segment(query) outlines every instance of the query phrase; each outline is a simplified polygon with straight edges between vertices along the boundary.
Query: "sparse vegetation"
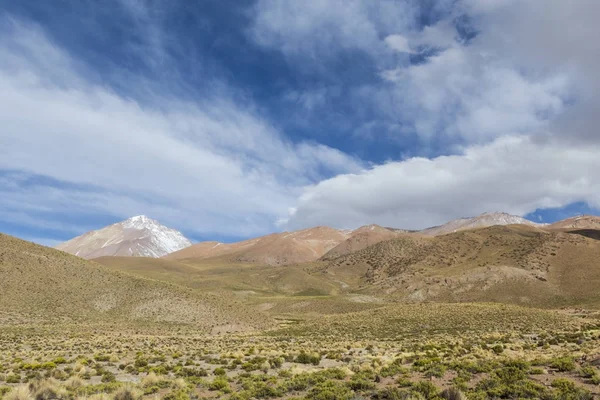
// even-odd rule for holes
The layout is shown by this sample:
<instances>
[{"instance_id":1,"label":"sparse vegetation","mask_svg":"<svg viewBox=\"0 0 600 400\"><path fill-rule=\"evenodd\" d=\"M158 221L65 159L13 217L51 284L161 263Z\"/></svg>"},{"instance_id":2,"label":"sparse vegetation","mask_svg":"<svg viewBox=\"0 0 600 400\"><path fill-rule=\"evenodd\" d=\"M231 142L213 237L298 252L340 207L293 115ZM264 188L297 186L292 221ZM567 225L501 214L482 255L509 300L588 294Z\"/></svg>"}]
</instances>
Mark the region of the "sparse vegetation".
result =
<instances>
[{"instance_id":1,"label":"sparse vegetation","mask_svg":"<svg viewBox=\"0 0 600 400\"><path fill-rule=\"evenodd\" d=\"M135 294L112 311L93 311L94 300L106 294L74 278L69 287L87 291L61 314L34 295L30 302L8 311L8 305L23 299L13 284L0 287L11 290L11 297L0 302L0 399L196 399L200 398L251 399L476 399L501 398L560 399L589 399L599 395L600 335L600 315L592 309L565 309L558 311L495 303L397 303L398 297L379 295L376 302L369 286L363 291L324 295L322 289L335 287L327 278L318 285L318 265L279 267L252 266L239 268L241 277L232 278L225 266L187 265L201 271L204 281L196 276L186 289L175 281L163 282L148 280L150 272L122 274L91 263L74 262L70 256L59 257L51 250L29 245L2 257L2 271L13 268L8 276L17 277L17 270L31 266L31 255L23 256L24 250L44 259L39 268L56 268L61 279L67 280L72 268L90 268L89 273L106 281L98 286L105 289L122 284L121 290L165 290L154 297ZM162 318L171 311L152 302L174 292L182 299L207 299L207 320ZM514 239L519 245L502 257L530 257L526 239ZM460 255L469 251L464 245L455 243L456 254L443 259L452 269ZM504 243L503 232L493 231L482 248ZM148 317L129 321L122 317L141 305ZM385 264L400 279L401 262ZM40 279L38 266L24 275L29 279ZM543 245L554 246L554 239L536 238ZM36 290L43 290L43 280L31 283ZM46 317L31 313L39 304ZM466 232L460 240L475 240ZM423 260L440 261L425 254ZM341 273L335 278L351 281ZM208 285L216 293L206 294ZM364 271L379 269L375 264ZM447 241L459 240L449 234ZM376 246L391 246L384 241ZM185 307L175 301L175 308Z\"/></svg>"}]
</instances>

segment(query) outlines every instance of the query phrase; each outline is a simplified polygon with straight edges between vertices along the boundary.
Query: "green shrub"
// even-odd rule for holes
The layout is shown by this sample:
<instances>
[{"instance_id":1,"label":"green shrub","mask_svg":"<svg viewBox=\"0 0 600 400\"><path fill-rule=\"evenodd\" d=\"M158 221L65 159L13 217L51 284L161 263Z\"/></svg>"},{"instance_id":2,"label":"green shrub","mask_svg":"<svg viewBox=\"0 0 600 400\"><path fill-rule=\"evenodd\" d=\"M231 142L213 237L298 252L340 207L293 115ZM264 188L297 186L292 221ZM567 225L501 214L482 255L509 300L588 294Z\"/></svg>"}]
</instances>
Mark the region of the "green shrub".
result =
<instances>
[{"instance_id":1,"label":"green shrub","mask_svg":"<svg viewBox=\"0 0 600 400\"><path fill-rule=\"evenodd\" d=\"M375 383L369 380L364 377L357 374L357 375L353 376L351 380L348 382L348 386L353 390L357 391L358 390L367 390L372 389L375 387Z\"/></svg>"},{"instance_id":2,"label":"green shrub","mask_svg":"<svg viewBox=\"0 0 600 400\"><path fill-rule=\"evenodd\" d=\"M424 371L424 375L429 378L433 377L442 378L446 372L447 368L444 365L440 364L435 364L430 366Z\"/></svg>"},{"instance_id":3,"label":"green shrub","mask_svg":"<svg viewBox=\"0 0 600 400\"><path fill-rule=\"evenodd\" d=\"M576 365L573 359L573 358L564 356L566 357L561 357L553 359L550 364L551 367L556 369L561 372L565 372L572 371L576 369Z\"/></svg>"},{"instance_id":4,"label":"green shrub","mask_svg":"<svg viewBox=\"0 0 600 400\"><path fill-rule=\"evenodd\" d=\"M104 371L102 375L101 381L105 383L111 382L115 382L116 380L116 378L114 374L108 371Z\"/></svg>"},{"instance_id":5,"label":"green shrub","mask_svg":"<svg viewBox=\"0 0 600 400\"><path fill-rule=\"evenodd\" d=\"M559 378L552 381L551 386L557 390L559 399L570 400L592 400L593 396L588 390L576 386L575 383L565 378Z\"/></svg>"},{"instance_id":6,"label":"green shrub","mask_svg":"<svg viewBox=\"0 0 600 400\"><path fill-rule=\"evenodd\" d=\"M301 353L296 357L294 361L297 363L306 364L319 365L321 360L321 356L318 354L309 354L303 351L301 351Z\"/></svg>"},{"instance_id":7,"label":"green shrub","mask_svg":"<svg viewBox=\"0 0 600 400\"><path fill-rule=\"evenodd\" d=\"M164 396L163 400L190 400L191 398L188 390L184 389L179 389L171 392L165 396Z\"/></svg>"},{"instance_id":8,"label":"green shrub","mask_svg":"<svg viewBox=\"0 0 600 400\"><path fill-rule=\"evenodd\" d=\"M597 371L594 367L588 366L584 367L582 367L579 372L580 376L584 377L585 378L592 378L597 375Z\"/></svg>"},{"instance_id":9,"label":"green shrub","mask_svg":"<svg viewBox=\"0 0 600 400\"><path fill-rule=\"evenodd\" d=\"M438 398L439 390L432 382L428 381L421 381L412 385L411 390L416 393L423 395L427 399L433 399Z\"/></svg>"},{"instance_id":10,"label":"green shrub","mask_svg":"<svg viewBox=\"0 0 600 400\"><path fill-rule=\"evenodd\" d=\"M339 382L331 380L328 380L317 385L310 389L306 396L307 399L318 400L349 400L352 396L352 391L345 385Z\"/></svg>"},{"instance_id":11,"label":"green shrub","mask_svg":"<svg viewBox=\"0 0 600 400\"><path fill-rule=\"evenodd\" d=\"M229 383L227 379L223 377L218 377L208 384L208 386L209 390L213 391L217 390L221 391L225 393L230 393L231 391Z\"/></svg>"},{"instance_id":12,"label":"green shrub","mask_svg":"<svg viewBox=\"0 0 600 400\"><path fill-rule=\"evenodd\" d=\"M401 365L401 360L396 360L395 362L381 369L380 374L383 377L392 377L398 375L405 375L409 372L406 368Z\"/></svg>"}]
</instances>

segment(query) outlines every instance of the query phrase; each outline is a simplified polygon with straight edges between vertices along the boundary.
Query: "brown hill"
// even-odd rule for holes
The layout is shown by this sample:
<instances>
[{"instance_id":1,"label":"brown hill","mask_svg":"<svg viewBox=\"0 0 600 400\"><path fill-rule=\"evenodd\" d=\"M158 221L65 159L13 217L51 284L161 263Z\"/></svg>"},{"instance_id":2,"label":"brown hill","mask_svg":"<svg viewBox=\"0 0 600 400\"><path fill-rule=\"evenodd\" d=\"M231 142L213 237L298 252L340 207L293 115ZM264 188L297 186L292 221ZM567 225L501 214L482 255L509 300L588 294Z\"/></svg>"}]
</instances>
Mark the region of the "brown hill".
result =
<instances>
[{"instance_id":1,"label":"brown hill","mask_svg":"<svg viewBox=\"0 0 600 400\"><path fill-rule=\"evenodd\" d=\"M600 255L600 242L583 236L562 232L546 233L534 227L521 225L509 225L484 228L428 238L408 235L379 243L359 251L322 264L321 272L334 275L347 274L351 271L362 276L362 289L368 292L386 293L405 301L498 301L550 306L577 304L600 304L600 293L596 290L600 282L600 266L596 261Z\"/></svg>"},{"instance_id":2,"label":"brown hill","mask_svg":"<svg viewBox=\"0 0 600 400\"><path fill-rule=\"evenodd\" d=\"M179 260L218 258L225 261L239 263L255 263L273 265L283 265L306 262L316 260L345 240L350 236L349 232L326 227L317 227L293 232L286 232L273 234L236 243L228 244L213 242L205 242L196 244L184 249L165 256L166 259Z\"/></svg>"},{"instance_id":3,"label":"brown hill","mask_svg":"<svg viewBox=\"0 0 600 400\"><path fill-rule=\"evenodd\" d=\"M322 256L321 260L329 260L361 250L380 242L394 238L406 233L406 231L398 230L394 230L376 225L366 225L351 232L350 237L332 249Z\"/></svg>"},{"instance_id":4,"label":"brown hill","mask_svg":"<svg viewBox=\"0 0 600 400\"><path fill-rule=\"evenodd\" d=\"M95 323L109 322L130 323L162 323L191 324L205 330L213 326L233 325L245 328L264 326L268 323L263 316L252 312L241 305L215 296L194 293L182 287L162 282L145 279L110 270L96 263L84 260L63 252L0 234L0 319L5 323L31 320L43 322L64 321Z\"/></svg>"},{"instance_id":5,"label":"brown hill","mask_svg":"<svg viewBox=\"0 0 600 400\"><path fill-rule=\"evenodd\" d=\"M588 215L578 216L569 218L559 221L545 227L550 230L578 229L600 229L600 217L596 216Z\"/></svg>"}]
</instances>

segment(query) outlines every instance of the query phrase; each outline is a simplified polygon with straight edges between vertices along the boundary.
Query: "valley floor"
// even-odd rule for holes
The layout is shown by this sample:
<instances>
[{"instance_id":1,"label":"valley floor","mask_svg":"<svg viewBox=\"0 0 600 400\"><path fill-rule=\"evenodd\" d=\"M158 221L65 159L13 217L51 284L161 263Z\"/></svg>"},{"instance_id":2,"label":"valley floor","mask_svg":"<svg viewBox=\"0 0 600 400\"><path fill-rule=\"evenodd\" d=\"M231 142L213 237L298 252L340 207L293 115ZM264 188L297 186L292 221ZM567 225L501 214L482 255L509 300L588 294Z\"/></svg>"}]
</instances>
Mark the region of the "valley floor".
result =
<instances>
[{"instance_id":1,"label":"valley floor","mask_svg":"<svg viewBox=\"0 0 600 400\"><path fill-rule=\"evenodd\" d=\"M496 398L591 399L600 397L600 318L595 313L552 311L493 304L422 304L418 305L389 305L362 311L308 318L280 315L278 328L259 332L231 334L198 334L191 326L170 324L128 326L110 325L53 325L15 324L0 328L0 397L11 399L93 398L98 399L179 399L212 398L248 399L259 398L356 399L476 399Z\"/></svg>"}]
</instances>

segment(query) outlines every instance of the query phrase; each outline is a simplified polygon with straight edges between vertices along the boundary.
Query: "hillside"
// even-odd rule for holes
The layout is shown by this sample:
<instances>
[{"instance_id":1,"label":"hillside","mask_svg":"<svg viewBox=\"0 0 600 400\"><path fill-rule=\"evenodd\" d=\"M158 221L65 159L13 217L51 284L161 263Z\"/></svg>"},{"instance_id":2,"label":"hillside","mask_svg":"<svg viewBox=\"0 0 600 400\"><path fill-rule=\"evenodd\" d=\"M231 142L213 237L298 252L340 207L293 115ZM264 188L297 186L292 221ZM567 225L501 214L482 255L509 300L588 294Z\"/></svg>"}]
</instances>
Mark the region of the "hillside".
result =
<instances>
[{"instance_id":1,"label":"hillside","mask_svg":"<svg viewBox=\"0 0 600 400\"><path fill-rule=\"evenodd\" d=\"M88 259L107 256L160 257L193 244L179 232L162 225L157 221L144 216L136 216L101 229L89 232L56 246L57 249Z\"/></svg>"},{"instance_id":2,"label":"hillside","mask_svg":"<svg viewBox=\"0 0 600 400\"><path fill-rule=\"evenodd\" d=\"M596 216L588 215L579 216L568 218L554 223L547 226L547 229L553 230L576 229L600 229L600 217Z\"/></svg>"},{"instance_id":3,"label":"hillside","mask_svg":"<svg viewBox=\"0 0 600 400\"><path fill-rule=\"evenodd\" d=\"M600 304L600 294L596 289L600 282L600 266L596 261L600 255L600 242L580 235L565 233L548 233L527 225L512 225L508 226L496 226L432 237L405 236L382 242L359 251L324 263L318 268L322 273L330 275L350 274L361 275L362 289L367 292L384 293L404 301L495 301L539 305L544 306L578 304Z\"/></svg>"},{"instance_id":4,"label":"hillside","mask_svg":"<svg viewBox=\"0 0 600 400\"><path fill-rule=\"evenodd\" d=\"M249 263L273 265L285 265L306 262L316 260L351 236L348 232L327 227L315 227L308 229L291 232L276 233L232 244L213 242L205 242L196 244L168 255L164 258L175 260L219 258L224 261L239 263Z\"/></svg>"},{"instance_id":5,"label":"hillside","mask_svg":"<svg viewBox=\"0 0 600 400\"><path fill-rule=\"evenodd\" d=\"M329 260L348 254L358 251L382 241L391 239L406 233L403 231L394 230L375 225L367 225L352 231L350 237L329 251L320 258L323 260Z\"/></svg>"},{"instance_id":6,"label":"hillside","mask_svg":"<svg viewBox=\"0 0 600 400\"><path fill-rule=\"evenodd\" d=\"M20 240L0 233L0 319L5 323L29 320L44 322L58 321L96 323L106 322L133 323L165 323L190 324L206 330L214 326L232 325L242 329L267 326L268 322L262 315L252 312L241 305L219 297L194 293L181 287L159 281L149 280L110 270L98 264L49 248Z\"/></svg>"}]
</instances>

